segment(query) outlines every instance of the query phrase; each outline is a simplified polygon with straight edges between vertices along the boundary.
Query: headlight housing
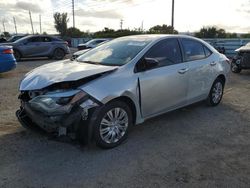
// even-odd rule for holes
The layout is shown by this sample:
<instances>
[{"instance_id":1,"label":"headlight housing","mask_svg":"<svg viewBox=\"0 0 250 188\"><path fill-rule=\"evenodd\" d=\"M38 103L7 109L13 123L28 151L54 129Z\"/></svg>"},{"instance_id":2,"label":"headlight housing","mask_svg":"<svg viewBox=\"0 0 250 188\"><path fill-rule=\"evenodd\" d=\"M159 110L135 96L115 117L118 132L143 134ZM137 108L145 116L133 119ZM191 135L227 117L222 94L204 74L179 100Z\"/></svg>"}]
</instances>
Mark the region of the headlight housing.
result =
<instances>
[{"instance_id":1,"label":"headlight housing","mask_svg":"<svg viewBox=\"0 0 250 188\"><path fill-rule=\"evenodd\" d=\"M74 105L78 103L78 104L82 102L88 98L88 94L83 91L79 90L74 90L76 91L58 92L52 93L48 93L45 95L41 95L34 98L30 101L29 102L30 106L34 109L38 111L40 111L48 115L58 115L62 114L69 113Z\"/></svg>"}]
</instances>

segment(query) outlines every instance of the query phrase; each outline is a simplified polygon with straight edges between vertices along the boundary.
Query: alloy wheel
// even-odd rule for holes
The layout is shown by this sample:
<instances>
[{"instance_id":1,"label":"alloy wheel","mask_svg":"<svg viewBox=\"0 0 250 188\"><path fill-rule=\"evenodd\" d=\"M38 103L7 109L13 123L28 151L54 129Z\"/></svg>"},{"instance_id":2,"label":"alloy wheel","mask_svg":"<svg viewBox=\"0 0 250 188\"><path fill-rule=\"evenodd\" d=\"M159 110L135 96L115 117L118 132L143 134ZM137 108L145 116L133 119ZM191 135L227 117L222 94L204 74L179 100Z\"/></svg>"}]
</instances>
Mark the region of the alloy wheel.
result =
<instances>
[{"instance_id":1,"label":"alloy wheel","mask_svg":"<svg viewBox=\"0 0 250 188\"><path fill-rule=\"evenodd\" d=\"M212 99L215 104L219 102L221 100L223 93L223 86L221 82L217 82L214 86L212 90Z\"/></svg>"},{"instance_id":2,"label":"alloy wheel","mask_svg":"<svg viewBox=\"0 0 250 188\"><path fill-rule=\"evenodd\" d=\"M107 143L108 144L110 144L118 142L125 134L128 128L129 121L127 112L123 109L119 107L117 107L108 111L104 116L101 121L99 131L100 131L100 135L103 141Z\"/></svg>"}]
</instances>

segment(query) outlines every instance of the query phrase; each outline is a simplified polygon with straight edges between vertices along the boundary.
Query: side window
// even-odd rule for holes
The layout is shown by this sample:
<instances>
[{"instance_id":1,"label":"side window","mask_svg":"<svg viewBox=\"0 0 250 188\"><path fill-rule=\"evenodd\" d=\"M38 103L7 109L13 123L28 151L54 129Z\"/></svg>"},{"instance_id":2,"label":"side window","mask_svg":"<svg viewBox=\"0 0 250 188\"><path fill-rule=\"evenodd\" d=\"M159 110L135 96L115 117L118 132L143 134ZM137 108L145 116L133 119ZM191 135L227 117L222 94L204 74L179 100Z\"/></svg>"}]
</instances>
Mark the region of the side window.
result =
<instances>
[{"instance_id":1,"label":"side window","mask_svg":"<svg viewBox=\"0 0 250 188\"><path fill-rule=\"evenodd\" d=\"M203 46L200 42L194 40L188 39L182 39L182 43L184 51L185 59L187 61L192 61L202 59L206 57L205 52Z\"/></svg>"},{"instance_id":2,"label":"side window","mask_svg":"<svg viewBox=\"0 0 250 188\"><path fill-rule=\"evenodd\" d=\"M51 42L52 41L51 38L47 37L42 37L42 41L45 42Z\"/></svg>"},{"instance_id":3,"label":"side window","mask_svg":"<svg viewBox=\"0 0 250 188\"><path fill-rule=\"evenodd\" d=\"M29 42L41 42L41 38L39 37L31 37L33 38L29 38L28 41Z\"/></svg>"},{"instance_id":4,"label":"side window","mask_svg":"<svg viewBox=\"0 0 250 188\"><path fill-rule=\"evenodd\" d=\"M162 41L161 41L155 45L146 53L145 58L153 58L159 61L159 67L162 66L166 66L175 64L180 63L182 62L182 58L178 41L176 40L178 39L166 39Z\"/></svg>"},{"instance_id":5,"label":"side window","mask_svg":"<svg viewBox=\"0 0 250 188\"><path fill-rule=\"evenodd\" d=\"M205 56L208 57L212 54L211 50L210 50L205 46L203 46L205 52Z\"/></svg>"}]
</instances>

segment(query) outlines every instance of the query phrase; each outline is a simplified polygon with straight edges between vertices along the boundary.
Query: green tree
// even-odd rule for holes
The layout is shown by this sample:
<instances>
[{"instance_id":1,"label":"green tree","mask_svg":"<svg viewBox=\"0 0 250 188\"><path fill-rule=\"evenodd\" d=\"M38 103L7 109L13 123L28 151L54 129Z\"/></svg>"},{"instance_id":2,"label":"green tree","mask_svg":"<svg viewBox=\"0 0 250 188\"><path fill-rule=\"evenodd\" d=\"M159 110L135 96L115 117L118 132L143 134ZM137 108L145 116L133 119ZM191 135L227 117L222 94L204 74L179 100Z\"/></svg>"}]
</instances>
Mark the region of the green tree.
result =
<instances>
[{"instance_id":1,"label":"green tree","mask_svg":"<svg viewBox=\"0 0 250 188\"><path fill-rule=\"evenodd\" d=\"M67 13L61 13L58 12L54 13L54 24L56 25L54 25L56 29L60 34L63 38L66 34L67 30L67 24L69 20L69 18L67 18Z\"/></svg>"},{"instance_id":2,"label":"green tree","mask_svg":"<svg viewBox=\"0 0 250 188\"><path fill-rule=\"evenodd\" d=\"M217 37L220 38L226 38L227 36L226 31L224 29L221 29L217 30Z\"/></svg>"},{"instance_id":3,"label":"green tree","mask_svg":"<svg viewBox=\"0 0 250 188\"><path fill-rule=\"evenodd\" d=\"M237 33L226 33L228 39L229 38L238 38Z\"/></svg>"},{"instance_id":4,"label":"green tree","mask_svg":"<svg viewBox=\"0 0 250 188\"><path fill-rule=\"evenodd\" d=\"M95 32L93 35L94 38L115 38L124 36L133 35L142 34L142 32L141 31L133 30L126 29L118 30L115 31L115 30L108 28L105 27L102 31Z\"/></svg>"},{"instance_id":5,"label":"green tree","mask_svg":"<svg viewBox=\"0 0 250 188\"><path fill-rule=\"evenodd\" d=\"M244 38L250 38L250 33L245 33L247 34L242 34L241 37Z\"/></svg>"},{"instance_id":6,"label":"green tree","mask_svg":"<svg viewBox=\"0 0 250 188\"><path fill-rule=\"evenodd\" d=\"M221 28L219 29L215 27L204 27L200 29L200 31L195 33L195 36L201 38L237 38L237 34L235 33L227 33L225 30Z\"/></svg>"},{"instance_id":7,"label":"green tree","mask_svg":"<svg viewBox=\"0 0 250 188\"><path fill-rule=\"evenodd\" d=\"M76 37L74 38L86 36L87 34L79 30L78 28L71 27L67 29L66 34L67 37L74 37L72 38Z\"/></svg>"},{"instance_id":8,"label":"green tree","mask_svg":"<svg viewBox=\"0 0 250 188\"><path fill-rule=\"evenodd\" d=\"M178 31L176 30L171 26L169 26L164 24L162 25L157 25L150 28L148 32L150 34L178 34Z\"/></svg>"},{"instance_id":9,"label":"green tree","mask_svg":"<svg viewBox=\"0 0 250 188\"><path fill-rule=\"evenodd\" d=\"M201 28L199 32L195 33L195 36L201 38L217 38L217 36L218 32L216 27L205 27Z\"/></svg>"},{"instance_id":10,"label":"green tree","mask_svg":"<svg viewBox=\"0 0 250 188\"><path fill-rule=\"evenodd\" d=\"M4 37L8 37L7 38L11 36L9 32L3 32Z\"/></svg>"}]
</instances>

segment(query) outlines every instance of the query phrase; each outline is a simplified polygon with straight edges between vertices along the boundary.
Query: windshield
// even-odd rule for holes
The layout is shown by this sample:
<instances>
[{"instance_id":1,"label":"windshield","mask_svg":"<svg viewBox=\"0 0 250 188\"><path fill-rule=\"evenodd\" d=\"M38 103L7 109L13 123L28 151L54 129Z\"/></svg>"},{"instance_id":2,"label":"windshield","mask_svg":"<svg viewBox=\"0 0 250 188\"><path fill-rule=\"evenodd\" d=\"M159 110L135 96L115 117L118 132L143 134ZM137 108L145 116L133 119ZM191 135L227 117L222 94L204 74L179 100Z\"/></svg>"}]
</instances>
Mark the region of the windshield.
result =
<instances>
[{"instance_id":1,"label":"windshield","mask_svg":"<svg viewBox=\"0 0 250 188\"><path fill-rule=\"evenodd\" d=\"M135 56L151 42L151 40L146 38L119 38L106 43L87 52L78 58L77 60L81 62L100 64L105 65L109 65L120 66L125 64L132 60Z\"/></svg>"},{"instance_id":2,"label":"windshield","mask_svg":"<svg viewBox=\"0 0 250 188\"><path fill-rule=\"evenodd\" d=\"M7 41L9 42L13 42L23 37L21 36L14 36L10 37Z\"/></svg>"}]
</instances>

